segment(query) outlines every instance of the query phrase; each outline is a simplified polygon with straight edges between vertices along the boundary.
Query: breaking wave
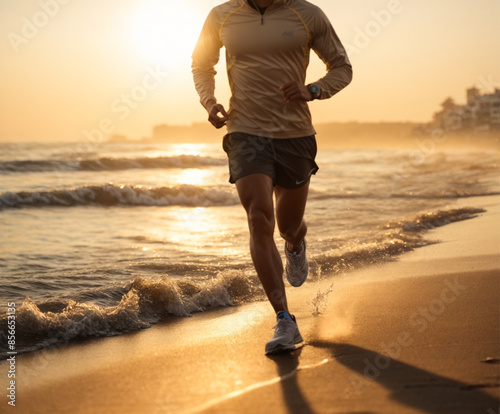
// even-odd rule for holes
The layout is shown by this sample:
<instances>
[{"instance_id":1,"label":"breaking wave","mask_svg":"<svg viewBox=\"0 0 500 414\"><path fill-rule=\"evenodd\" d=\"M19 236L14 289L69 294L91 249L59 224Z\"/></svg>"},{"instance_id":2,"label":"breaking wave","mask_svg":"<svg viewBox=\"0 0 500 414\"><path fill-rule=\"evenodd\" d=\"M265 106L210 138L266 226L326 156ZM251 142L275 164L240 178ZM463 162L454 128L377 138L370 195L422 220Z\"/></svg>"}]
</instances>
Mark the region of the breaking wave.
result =
<instances>
[{"instance_id":1,"label":"breaking wave","mask_svg":"<svg viewBox=\"0 0 500 414\"><path fill-rule=\"evenodd\" d=\"M10 192L0 193L0 209L27 207L66 207L91 205L98 206L170 206L174 205L185 206L216 206L233 205L238 203L237 195L233 192L224 191L211 187L204 187L188 185L183 185L174 187L146 188L139 186L106 184L101 186L85 186L67 190L55 190L36 192Z\"/></svg>"},{"instance_id":2,"label":"breaking wave","mask_svg":"<svg viewBox=\"0 0 500 414\"><path fill-rule=\"evenodd\" d=\"M140 276L124 287L117 287L115 293L122 296L118 303L109 307L70 299L46 301L38 304L28 297L24 301L16 310L16 351L20 353L32 351L53 345L63 345L75 338L82 338L112 336L147 328L160 321L172 316L187 316L213 308L232 306L259 294L260 289L256 285L256 281L250 282L241 270L220 272L217 277L204 281L177 281L165 277L155 280L148 280ZM0 359L7 358L7 334L4 330L7 325L7 315L0 317Z\"/></svg>"},{"instance_id":3,"label":"breaking wave","mask_svg":"<svg viewBox=\"0 0 500 414\"><path fill-rule=\"evenodd\" d=\"M8 161L0 162L0 172L14 172L18 173L33 172L40 172L61 171L65 172L76 171L96 171L117 170L140 169L190 168L225 165L228 162L224 159L194 155L181 154L176 156L160 157L118 158L105 157L97 159L90 159L77 161L55 160L30 160Z\"/></svg>"},{"instance_id":4,"label":"breaking wave","mask_svg":"<svg viewBox=\"0 0 500 414\"><path fill-rule=\"evenodd\" d=\"M55 298L36 302L27 296L23 302L16 310L16 351L20 353L32 351L50 346L61 346L76 338L112 336L147 328L160 321L173 316L184 317L213 308L232 306L242 303L263 298L263 291L251 268L225 269L213 277L176 279L166 276L155 279L137 277L126 285L111 285L85 291L78 291L68 298ZM485 210L472 208L462 208L421 214L408 219L390 221L380 228L375 237L362 243L348 243L341 247L310 258L310 281L314 281L323 274L333 275L364 266L391 260L403 253L431 243L423 238L427 230L454 222L474 218ZM0 359L7 358L7 331L7 316L5 312L0 318Z\"/></svg>"},{"instance_id":5,"label":"breaking wave","mask_svg":"<svg viewBox=\"0 0 500 414\"><path fill-rule=\"evenodd\" d=\"M473 208L460 208L419 214L409 219L391 220L379 229L375 237L364 241L349 242L334 250L316 256L309 266L314 272L318 273L318 268L329 273L342 273L353 269L386 261L394 260L398 255L433 243L425 239L424 235L426 231L455 222L473 218L486 210Z\"/></svg>"}]
</instances>

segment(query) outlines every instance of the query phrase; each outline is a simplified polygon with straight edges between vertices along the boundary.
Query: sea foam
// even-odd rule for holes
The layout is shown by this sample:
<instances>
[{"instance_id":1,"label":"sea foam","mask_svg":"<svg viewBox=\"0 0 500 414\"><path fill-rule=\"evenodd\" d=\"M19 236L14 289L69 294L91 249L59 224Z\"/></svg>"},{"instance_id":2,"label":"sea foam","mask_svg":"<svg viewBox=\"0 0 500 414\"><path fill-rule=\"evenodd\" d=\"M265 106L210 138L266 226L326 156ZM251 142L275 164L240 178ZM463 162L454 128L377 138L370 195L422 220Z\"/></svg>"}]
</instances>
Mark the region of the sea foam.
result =
<instances>
[{"instance_id":1,"label":"sea foam","mask_svg":"<svg viewBox=\"0 0 500 414\"><path fill-rule=\"evenodd\" d=\"M220 190L214 187L207 187L188 185L183 185L172 187L146 188L139 186L107 184L98 186L84 186L71 189L43 191L37 192L10 192L0 193L0 209L26 207L66 207L92 205L97 206L170 206L174 205L183 206L215 206L234 205L238 203L236 192Z\"/></svg>"},{"instance_id":2,"label":"sea foam","mask_svg":"<svg viewBox=\"0 0 500 414\"><path fill-rule=\"evenodd\" d=\"M76 292L73 297L36 302L27 297L16 311L17 320L16 343L18 353L27 352L57 344L66 343L75 338L111 336L147 328L160 321L174 316L184 317L218 307L225 307L264 298L262 289L252 268L223 270L215 276L202 279L187 278L181 279L166 276L155 278L137 277L125 285L119 285L84 293ZM318 253L310 256L310 281L316 280L324 273L329 276L363 266L393 259L399 254L430 243L423 238L427 230L453 222L473 218L485 210L472 208L460 208L419 214L407 219L389 221L375 239L360 243L347 244L333 251ZM326 302L331 289L318 293L311 303L316 313L320 313ZM7 318L6 313L0 319L0 346L6 347L7 334L5 330ZM7 358L7 348L0 348L0 358ZM108 305L102 305L103 293L108 301Z\"/></svg>"},{"instance_id":3,"label":"sea foam","mask_svg":"<svg viewBox=\"0 0 500 414\"><path fill-rule=\"evenodd\" d=\"M0 162L0 173L4 172L17 173L61 171L65 172L78 171L115 171L133 169L156 169L179 168L191 168L226 165L227 161L222 158L217 158L185 154L181 154L165 157L153 157L119 158L103 157L95 159L73 160L28 160L6 161Z\"/></svg>"},{"instance_id":4,"label":"sea foam","mask_svg":"<svg viewBox=\"0 0 500 414\"><path fill-rule=\"evenodd\" d=\"M16 352L27 352L57 344L66 343L73 338L81 338L111 336L147 328L161 320L174 316L189 316L196 312L201 312L211 308L233 306L242 301L246 301L259 296L260 292L255 279L250 281L241 270L221 271L216 277L203 281L177 281L165 277L149 280L139 276L127 285L119 303L112 306L102 306L89 302L78 302L73 299L37 304L27 296L16 312ZM7 316L3 315L0 319L0 358L6 358L7 331L5 331Z\"/></svg>"}]
</instances>

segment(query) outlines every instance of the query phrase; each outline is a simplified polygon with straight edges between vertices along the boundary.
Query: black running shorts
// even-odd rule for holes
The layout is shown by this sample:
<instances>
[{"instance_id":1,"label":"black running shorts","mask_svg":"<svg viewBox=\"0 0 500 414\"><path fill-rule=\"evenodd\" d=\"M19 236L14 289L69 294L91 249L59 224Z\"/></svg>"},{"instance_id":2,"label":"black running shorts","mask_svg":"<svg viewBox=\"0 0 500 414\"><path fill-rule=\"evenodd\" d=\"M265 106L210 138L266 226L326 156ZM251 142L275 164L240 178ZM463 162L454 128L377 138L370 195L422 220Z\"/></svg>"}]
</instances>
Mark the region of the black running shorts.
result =
<instances>
[{"instance_id":1,"label":"black running shorts","mask_svg":"<svg viewBox=\"0 0 500 414\"><path fill-rule=\"evenodd\" d=\"M223 138L223 148L229 158L230 183L234 183L239 179L251 174L259 173L267 175L272 178L273 184L289 189L299 188L308 182L311 175L316 173L319 169L315 161L317 150L315 135L300 138L280 139L268 138L237 132L228 134Z\"/></svg>"}]
</instances>

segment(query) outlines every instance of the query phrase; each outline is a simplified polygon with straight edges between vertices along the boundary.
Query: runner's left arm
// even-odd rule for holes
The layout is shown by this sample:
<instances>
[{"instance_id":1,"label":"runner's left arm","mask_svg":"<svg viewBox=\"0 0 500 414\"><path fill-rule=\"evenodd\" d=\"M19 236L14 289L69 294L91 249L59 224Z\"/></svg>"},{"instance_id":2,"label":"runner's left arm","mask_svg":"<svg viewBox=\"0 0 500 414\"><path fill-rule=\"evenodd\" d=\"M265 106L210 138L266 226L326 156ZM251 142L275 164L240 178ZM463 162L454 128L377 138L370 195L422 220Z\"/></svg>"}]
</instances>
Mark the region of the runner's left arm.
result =
<instances>
[{"instance_id":1,"label":"runner's left arm","mask_svg":"<svg viewBox=\"0 0 500 414\"><path fill-rule=\"evenodd\" d=\"M347 86L351 82L353 73L351 64L347 55L346 51L327 17L322 11L318 11L318 15L315 17L312 32L312 42L311 47L326 65L327 71L326 76L313 83L320 88L320 95L319 99L327 99L331 97Z\"/></svg>"}]
</instances>

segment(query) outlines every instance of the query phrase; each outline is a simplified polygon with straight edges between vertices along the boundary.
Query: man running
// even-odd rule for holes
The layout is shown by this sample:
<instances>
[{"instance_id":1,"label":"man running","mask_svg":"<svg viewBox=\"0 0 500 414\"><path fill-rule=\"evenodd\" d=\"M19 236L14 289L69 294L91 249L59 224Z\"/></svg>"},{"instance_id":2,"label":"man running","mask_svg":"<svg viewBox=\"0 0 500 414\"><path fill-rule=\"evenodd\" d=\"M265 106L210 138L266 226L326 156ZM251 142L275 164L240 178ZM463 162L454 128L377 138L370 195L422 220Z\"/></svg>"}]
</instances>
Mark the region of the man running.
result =
<instances>
[{"instance_id":1,"label":"man running","mask_svg":"<svg viewBox=\"0 0 500 414\"><path fill-rule=\"evenodd\" d=\"M241 202L247 213L250 235L250 251L256 271L268 298L277 315L277 323L273 338L266 345L266 354L292 350L303 341L294 316L289 312L283 279L283 264L273 238L276 218L281 237L285 240L286 276L291 286L298 287L304 283L308 274L305 237L308 227L303 219L311 175L317 173L315 132L307 102L316 99L328 99L349 84L352 78L352 68L344 48L325 14L316 6L304 0L230 0L212 9L204 25L193 54L192 70L196 89L213 125L217 128L227 127L227 133L222 143L229 160L230 182L235 183ZM215 99L215 69L222 46L226 49L227 71L232 94L228 111ZM311 48L326 63L327 75L312 84L305 85L306 74ZM276 199L276 213L274 212L273 193Z\"/></svg>"}]
</instances>

